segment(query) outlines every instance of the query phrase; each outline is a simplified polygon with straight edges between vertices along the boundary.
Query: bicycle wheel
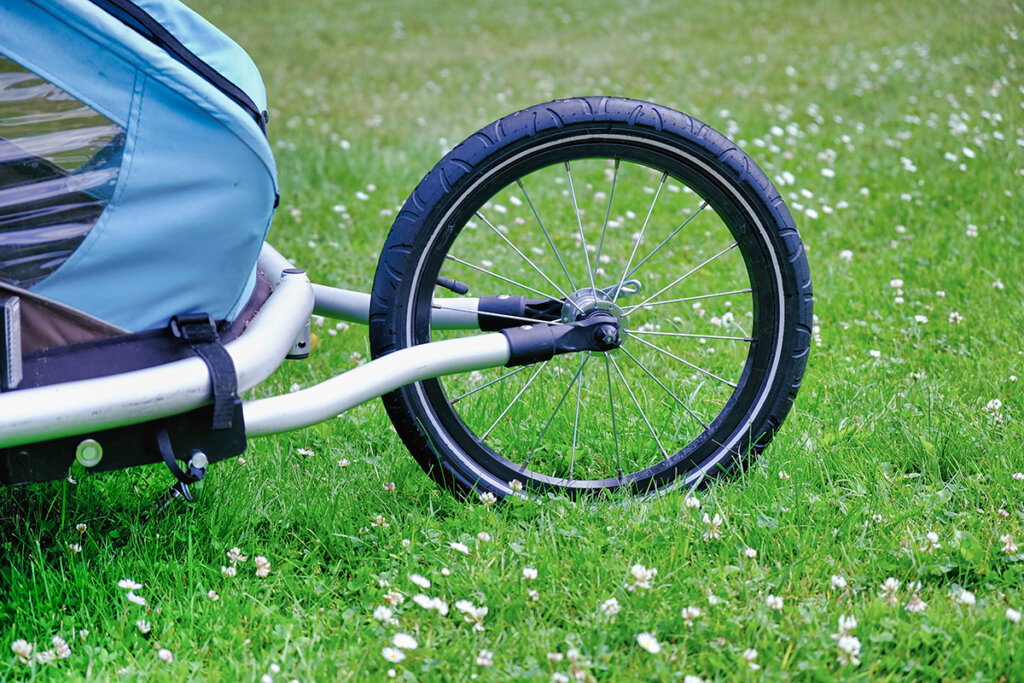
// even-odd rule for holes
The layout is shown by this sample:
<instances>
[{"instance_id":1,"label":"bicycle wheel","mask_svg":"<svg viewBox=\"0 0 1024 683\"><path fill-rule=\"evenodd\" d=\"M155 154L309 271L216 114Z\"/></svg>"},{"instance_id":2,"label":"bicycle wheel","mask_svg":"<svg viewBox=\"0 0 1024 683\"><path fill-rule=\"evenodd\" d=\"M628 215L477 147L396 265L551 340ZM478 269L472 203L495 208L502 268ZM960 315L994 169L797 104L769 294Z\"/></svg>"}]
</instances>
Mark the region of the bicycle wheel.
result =
<instances>
[{"instance_id":1,"label":"bicycle wheel","mask_svg":"<svg viewBox=\"0 0 1024 683\"><path fill-rule=\"evenodd\" d=\"M679 112L648 103L614 98L582 98L537 105L492 123L455 148L421 181L395 220L380 257L371 294L370 337L374 357L413 345L477 332L439 329L430 316L448 308L465 308L462 283L487 314L484 328L527 324L565 325L598 309L617 318L622 342L615 350L563 354L530 366L498 368L416 383L384 396L383 403L405 445L434 479L458 491L490 492L500 497L519 490L581 492L622 489L645 495L681 483L689 487L727 470L768 443L792 405L805 368L811 334L811 288L809 270L796 227L776 188L744 153L713 129Z\"/></svg>"}]
</instances>

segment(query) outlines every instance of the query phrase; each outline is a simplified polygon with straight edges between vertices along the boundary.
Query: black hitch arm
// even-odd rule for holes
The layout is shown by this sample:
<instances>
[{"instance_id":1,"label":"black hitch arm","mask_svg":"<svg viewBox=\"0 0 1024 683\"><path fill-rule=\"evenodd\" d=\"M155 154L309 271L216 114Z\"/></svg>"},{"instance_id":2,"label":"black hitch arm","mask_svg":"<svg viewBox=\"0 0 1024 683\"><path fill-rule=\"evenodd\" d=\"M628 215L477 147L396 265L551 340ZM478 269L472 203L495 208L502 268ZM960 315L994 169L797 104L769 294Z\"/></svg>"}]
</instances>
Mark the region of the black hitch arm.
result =
<instances>
[{"instance_id":1,"label":"black hitch arm","mask_svg":"<svg viewBox=\"0 0 1024 683\"><path fill-rule=\"evenodd\" d=\"M609 351L621 346L620 327L618 321L615 317L597 308L582 320L560 325L537 324L506 328L499 331L507 338L511 350L510 359L505 366L527 365L548 360L558 354L586 351Z\"/></svg>"},{"instance_id":2,"label":"black hitch arm","mask_svg":"<svg viewBox=\"0 0 1024 683\"><path fill-rule=\"evenodd\" d=\"M527 320L548 321L559 320L563 306L562 299L529 299L521 295L507 295L493 296L480 296L478 307L478 320L481 331L498 331L506 328L522 326Z\"/></svg>"}]
</instances>

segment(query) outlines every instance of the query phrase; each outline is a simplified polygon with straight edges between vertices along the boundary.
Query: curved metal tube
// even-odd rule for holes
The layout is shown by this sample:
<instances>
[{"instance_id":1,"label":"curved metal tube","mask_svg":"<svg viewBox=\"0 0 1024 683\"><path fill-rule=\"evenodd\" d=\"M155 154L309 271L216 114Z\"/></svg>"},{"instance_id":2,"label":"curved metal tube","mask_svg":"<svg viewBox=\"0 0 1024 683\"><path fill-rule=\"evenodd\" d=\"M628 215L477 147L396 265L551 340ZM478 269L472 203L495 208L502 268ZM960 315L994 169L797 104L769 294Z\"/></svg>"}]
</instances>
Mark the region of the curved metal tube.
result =
<instances>
[{"instance_id":1,"label":"curved metal tube","mask_svg":"<svg viewBox=\"0 0 1024 683\"><path fill-rule=\"evenodd\" d=\"M442 341L405 348L343 373L309 388L293 393L248 402L243 405L247 436L265 435L308 426L331 418L355 406L411 383L448 374L500 366L508 362L510 350L507 338L501 332Z\"/></svg>"}]
</instances>

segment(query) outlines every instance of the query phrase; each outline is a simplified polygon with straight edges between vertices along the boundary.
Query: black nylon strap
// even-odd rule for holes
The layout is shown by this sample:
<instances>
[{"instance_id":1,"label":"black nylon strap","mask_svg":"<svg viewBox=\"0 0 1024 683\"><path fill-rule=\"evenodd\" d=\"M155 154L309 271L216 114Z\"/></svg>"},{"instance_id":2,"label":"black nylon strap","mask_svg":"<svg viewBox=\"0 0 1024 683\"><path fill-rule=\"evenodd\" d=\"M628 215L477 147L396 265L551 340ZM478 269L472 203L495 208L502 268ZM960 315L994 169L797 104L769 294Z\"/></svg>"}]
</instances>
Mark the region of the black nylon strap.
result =
<instances>
[{"instance_id":1,"label":"black nylon strap","mask_svg":"<svg viewBox=\"0 0 1024 683\"><path fill-rule=\"evenodd\" d=\"M213 417L212 430L231 429L235 402L237 398L237 377L232 359L219 340L219 335L212 317L204 313L178 315L170 320L170 330L174 336L186 342L206 364L210 372L213 397Z\"/></svg>"}]
</instances>

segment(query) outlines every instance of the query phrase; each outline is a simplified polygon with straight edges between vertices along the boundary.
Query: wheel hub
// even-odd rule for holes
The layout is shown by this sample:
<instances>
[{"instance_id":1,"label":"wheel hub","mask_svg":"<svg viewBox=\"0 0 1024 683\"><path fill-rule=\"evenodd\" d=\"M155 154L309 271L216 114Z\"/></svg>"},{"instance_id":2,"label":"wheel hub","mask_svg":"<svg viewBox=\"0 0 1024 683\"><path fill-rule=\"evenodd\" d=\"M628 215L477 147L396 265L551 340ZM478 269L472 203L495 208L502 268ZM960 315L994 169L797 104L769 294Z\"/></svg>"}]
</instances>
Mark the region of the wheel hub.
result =
<instances>
[{"instance_id":1,"label":"wheel hub","mask_svg":"<svg viewBox=\"0 0 1024 683\"><path fill-rule=\"evenodd\" d=\"M615 284L605 288L597 288L585 287L574 292L564 302L561 313L561 320L565 323L575 322L584 319L596 311L601 311L612 315L617 321L619 325L619 334L623 337L627 335L628 327L628 317L617 304L617 300L636 294L641 290L642 286L638 280L627 280L620 285Z\"/></svg>"}]
</instances>

